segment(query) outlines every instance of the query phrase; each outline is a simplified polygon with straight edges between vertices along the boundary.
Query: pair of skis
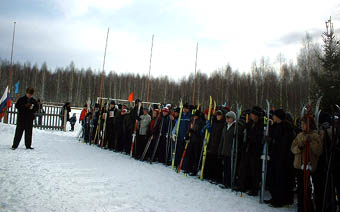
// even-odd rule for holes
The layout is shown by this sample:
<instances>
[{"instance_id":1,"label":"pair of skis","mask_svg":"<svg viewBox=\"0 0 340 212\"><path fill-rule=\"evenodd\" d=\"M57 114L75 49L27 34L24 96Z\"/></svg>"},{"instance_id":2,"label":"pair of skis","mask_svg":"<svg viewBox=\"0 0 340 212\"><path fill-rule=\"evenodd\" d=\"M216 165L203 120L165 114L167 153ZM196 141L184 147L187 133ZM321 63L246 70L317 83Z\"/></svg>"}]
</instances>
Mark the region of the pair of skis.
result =
<instances>
[{"instance_id":1,"label":"pair of skis","mask_svg":"<svg viewBox=\"0 0 340 212\"><path fill-rule=\"evenodd\" d=\"M150 163L152 163L156 154L158 147L158 146L160 139L163 126L164 118L163 118L161 123L160 132L157 138L152 154L150 161ZM153 134L149 139L142 155L141 160L145 160L144 159L148 151L153 139ZM162 117L157 118L159 119ZM156 126L157 122L155 125Z\"/></svg>"},{"instance_id":2,"label":"pair of skis","mask_svg":"<svg viewBox=\"0 0 340 212\"><path fill-rule=\"evenodd\" d=\"M138 118L140 113L141 103L142 102L138 102L137 118L135 122L133 132L131 145L130 152L130 156L132 157L133 152L135 144L137 131L138 123Z\"/></svg>"},{"instance_id":3,"label":"pair of skis","mask_svg":"<svg viewBox=\"0 0 340 212\"><path fill-rule=\"evenodd\" d=\"M209 141L210 137L210 133L208 129L206 129L205 134L205 135L201 152L201 155L198 166L199 167L202 160L202 163L200 175L200 180L203 180L204 175L204 171L206 159L207 153L207 148ZM212 124L212 120L211 115L213 114L210 114L214 111L216 110L216 101L214 101L214 109L212 112L212 107L213 103L212 97L210 96L209 106L208 117L207 123L208 123Z\"/></svg>"},{"instance_id":4,"label":"pair of skis","mask_svg":"<svg viewBox=\"0 0 340 212\"><path fill-rule=\"evenodd\" d=\"M268 155L268 142L266 138L269 136L269 132L270 114L270 104L268 100L266 100L267 107L266 116L264 119L264 132L263 141L264 139L263 153L261 157L262 161L261 181L260 200L261 205L264 201L264 195L266 186L267 168L268 160L270 159Z\"/></svg>"},{"instance_id":5,"label":"pair of skis","mask_svg":"<svg viewBox=\"0 0 340 212\"><path fill-rule=\"evenodd\" d=\"M175 138L173 142L174 142L174 147L172 153L172 157L171 168L174 169L175 169L175 161L177 145L179 130L181 119L182 114L183 110L183 103L181 99L180 104L180 111L178 119L176 125L176 129Z\"/></svg>"},{"instance_id":6,"label":"pair of skis","mask_svg":"<svg viewBox=\"0 0 340 212\"><path fill-rule=\"evenodd\" d=\"M312 169L312 167L310 159L311 152L310 151L310 139L308 135L305 141L305 146L303 158L303 167L302 167L304 175L304 202L303 200L304 208L304 212L308 212L310 207L309 200L310 198L314 199L313 194L314 194L312 181L311 177L310 172ZM310 123L311 119L313 116L312 112L312 108L310 104L306 104L308 105L304 106L301 112L301 119L305 116L307 117L307 121L306 126L307 124L306 134L310 134ZM322 98L322 95L317 101L314 115L315 119L314 120L318 131L319 129L319 117L321 110L319 109ZM312 191L310 191L310 185L312 185Z\"/></svg>"},{"instance_id":7,"label":"pair of skis","mask_svg":"<svg viewBox=\"0 0 340 212\"><path fill-rule=\"evenodd\" d=\"M238 130L239 121L241 114L242 110L242 106L238 104L236 104L237 110L236 119L234 124L235 124L233 140L232 146L231 157L231 189L233 190L235 186L236 174L237 167L238 149L238 137L239 133Z\"/></svg>"}]
</instances>

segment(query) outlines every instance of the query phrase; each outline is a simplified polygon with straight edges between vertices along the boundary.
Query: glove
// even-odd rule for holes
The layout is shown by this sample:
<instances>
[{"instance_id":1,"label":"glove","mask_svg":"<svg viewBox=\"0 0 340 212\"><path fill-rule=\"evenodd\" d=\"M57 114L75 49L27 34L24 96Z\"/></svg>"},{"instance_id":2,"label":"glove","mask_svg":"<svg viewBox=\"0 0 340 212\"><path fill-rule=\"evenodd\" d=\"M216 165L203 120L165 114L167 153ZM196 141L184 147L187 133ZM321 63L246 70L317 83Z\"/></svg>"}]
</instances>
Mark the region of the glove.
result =
<instances>
[{"instance_id":1,"label":"glove","mask_svg":"<svg viewBox=\"0 0 340 212\"><path fill-rule=\"evenodd\" d=\"M184 137L184 141L190 140L190 138L189 134L186 134Z\"/></svg>"},{"instance_id":2,"label":"glove","mask_svg":"<svg viewBox=\"0 0 340 212\"><path fill-rule=\"evenodd\" d=\"M172 137L173 141L176 141L177 137L176 134L173 134Z\"/></svg>"}]
</instances>

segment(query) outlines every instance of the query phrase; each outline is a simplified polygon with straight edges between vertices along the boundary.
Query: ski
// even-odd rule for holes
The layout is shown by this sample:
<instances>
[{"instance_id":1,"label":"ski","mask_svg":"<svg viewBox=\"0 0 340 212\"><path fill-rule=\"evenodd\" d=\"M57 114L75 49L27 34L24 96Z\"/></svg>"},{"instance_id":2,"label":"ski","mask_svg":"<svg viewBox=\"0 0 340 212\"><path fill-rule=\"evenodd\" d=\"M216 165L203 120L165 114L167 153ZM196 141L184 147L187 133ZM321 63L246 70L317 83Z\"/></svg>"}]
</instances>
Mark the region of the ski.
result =
<instances>
[{"instance_id":1,"label":"ski","mask_svg":"<svg viewBox=\"0 0 340 212\"><path fill-rule=\"evenodd\" d=\"M268 100L266 100L267 107L266 116L264 119L264 134L263 138L264 142L263 150L263 154L261 157L262 161L262 165L261 178L262 178L261 182L260 199L260 200L261 205L264 201L264 196L266 185L267 170L268 160L270 159L268 155L268 145L269 145L266 139L269 135L269 131L270 113L270 104Z\"/></svg>"},{"instance_id":2,"label":"ski","mask_svg":"<svg viewBox=\"0 0 340 212\"><path fill-rule=\"evenodd\" d=\"M202 157L201 155L202 160L202 164L201 168L200 179L203 180L204 173L204 169L206 160L207 152L207 148L210 137L210 133L208 129L206 129L205 134L203 145L202 152ZM210 95L210 101L209 105L208 118L207 122L208 124L211 120L212 105L213 101L212 102L212 98ZM214 111L216 108L216 102L214 102Z\"/></svg>"},{"instance_id":3,"label":"ski","mask_svg":"<svg viewBox=\"0 0 340 212\"><path fill-rule=\"evenodd\" d=\"M101 118L103 110L103 106L104 108L103 104L104 100L102 98L100 102L99 116L98 120L95 134L94 141L95 144L99 144L97 142L97 138L99 138L100 128L101 122Z\"/></svg>"},{"instance_id":4,"label":"ski","mask_svg":"<svg viewBox=\"0 0 340 212\"><path fill-rule=\"evenodd\" d=\"M176 128L176 132L174 142L173 140L174 144L174 148L172 154L172 159L171 168L174 169L175 164L175 160L176 152L177 144L179 129L181 119L183 108L183 103L181 99L180 104L180 111L178 119L176 125L175 123Z\"/></svg>"},{"instance_id":5,"label":"ski","mask_svg":"<svg viewBox=\"0 0 340 212\"><path fill-rule=\"evenodd\" d=\"M152 163L154 159L155 155L157 151L158 146L160 139L163 126L164 118L163 118L161 123L160 132L157 138L157 140L153 151L150 163Z\"/></svg>"},{"instance_id":6,"label":"ski","mask_svg":"<svg viewBox=\"0 0 340 212\"><path fill-rule=\"evenodd\" d=\"M183 165L184 159L185 158L187 149L190 142L190 138L191 136L189 131L189 136L187 140L185 141L186 143L181 159L180 163L178 167L177 171L179 174L181 170ZM196 110L192 110L192 115L193 115ZM195 119L192 124L193 126L195 123Z\"/></svg>"},{"instance_id":7,"label":"ski","mask_svg":"<svg viewBox=\"0 0 340 212\"><path fill-rule=\"evenodd\" d=\"M168 131L166 137L166 150L165 161L166 165L168 165L169 159L170 147L172 146L170 145L171 139L170 141L171 136L168 136L171 134L172 126L172 121L173 120L169 119Z\"/></svg>"},{"instance_id":8,"label":"ski","mask_svg":"<svg viewBox=\"0 0 340 212\"><path fill-rule=\"evenodd\" d=\"M154 136L151 136L148 141L146 146L141 157L141 161L143 161L147 152L150 145L152 141L153 137Z\"/></svg>"},{"instance_id":9,"label":"ski","mask_svg":"<svg viewBox=\"0 0 340 212\"><path fill-rule=\"evenodd\" d=\"M138 124L138 119L136 119L133 131L132 140L130 152L130 156L132 157L134 147L136 139L136 135ZM141 102L138 102L137 118L138 117L139 117L141 105Z\"/></svg>"},{"instance_id":10,"label":"ski","mask_svg":"<svg viewBox=\"0 0 340 212\"><path fill-rule=\"evenodd\" d=\"M233 190L235 184L236 172L237 167L238 149L238 127L239 121L241 114L242 110L242 106L237 103L236 106L237 111L235 123L234 134L232 146L231 159L231 189Z\"/></svg>"},{"instance_id":11,"label":"ski","mask_svg":"<svg viewBox=\"0 0 340 212\"><path fill-rule=\"evenodd\" d=\"M106 136L105 138L106 132L106 125L108 116L109 102L110 101L107 101L105 109L105 114L103 110L103 113L104 122L103 127L103 133L100 146L103 148L104 146L105 148L105 142Z\"/></svg>"}]
</instances>

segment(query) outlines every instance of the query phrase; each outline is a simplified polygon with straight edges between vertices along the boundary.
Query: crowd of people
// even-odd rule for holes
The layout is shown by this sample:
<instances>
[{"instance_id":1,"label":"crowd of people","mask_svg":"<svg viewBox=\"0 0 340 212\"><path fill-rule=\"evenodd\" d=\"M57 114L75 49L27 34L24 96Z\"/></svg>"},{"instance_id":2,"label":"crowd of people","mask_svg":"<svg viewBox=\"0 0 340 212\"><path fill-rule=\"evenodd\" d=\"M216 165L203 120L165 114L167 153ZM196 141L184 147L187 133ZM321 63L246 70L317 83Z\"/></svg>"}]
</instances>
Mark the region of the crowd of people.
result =
<instances>
[{"instance_id":1,"label":"crowd of people","mask_svg":"<svg viewBox=\"0 0 340 212\"><path fill-rule=\"evenodd\" d=\"M135 143L132 156L137 159L150 162L159 162L170 167L173 159L177 171L180 165L183 174L197 176L201 172L203 148L206 131L210 133L210 138L207 145L207 153L204 171L204 178L210 182L240 193L246 193L251 196L259 195L261 176L264 143L269 144L269 151L266 188L272 197L264 202L273 207L285 207L293 204L296 198L298 211L339 211L340 173L340 153L338 115L321 113L318 128L313 117L305 116L295 122L290 114L281 109L270 111L270 121L269 134L265 137L265 111L257 106L241 112L239 120L236 113L224 106L219 106L214 110L209 111L212 115L211 121L208 120L209 109L203 110L196 106L184 104L182 109L168 105L154 105L144 108L141 101L137 99L134 107L118 104L114 101L107 102L107 104L95 104L92 109L85 104L79 120L82 124L84 142L97 145L103 148L127 154L131 153L131 144L135 138ZM306 186L303 167L307 141L310 153L310 183ZM233 140L237 141L237 152L235 177L231 172ZM311 192L306 199L305 195L307 188ZM186 153L181 165L184 150ZM332 166L328 162L332 160ZM237 134L235 128L237 124Z\"/></svg>"},{"instance_id":2,"label":"crowd of people","mask_svg":"<svg viewBox=\"0 0 340 212\"><path fill-rule=\"evenodd\" d=\"M285 207L293 204L296 198L298 212L306 211L339 212L340 198L340 135L339 112L331 114L322 111L316 118L307 113L298 121L282 109L272 110L266 113L262 108L255 106L247 110L235 112L225 106L218 106L214 109L201 110L200 106L185 104L180 107L173 107L169 104L165 105L152 105L143 108L141 100L137 99L134 107L118 104L112 101L95 105L91 107L85 104L78 121L82 124L82 136L85 143L96 145L106 149L129 154L138 160L162 163L167 166L174 166L178 172L192 176L200 175L213 184L219 184L221 188L228 189L253 196L259 195L261 184L261 175L263 159L267 159L266 190L270 192L271 198L263 201L272 207ZM17 126L12 147L13 151L17 148L25 131L25 147L31 150L33 121L36 113L42 113L42 104L33 98L34 89L28 88L25 95L17 100L15 106L18 110ZM63 106L62 115L70 122L72 131L76 122L76 115L70 116L71 109L69 101ZM265 144L269 145L268 157L264 157ZM305 162L307 154L309 164ZM206 155L205 161L201 156Z\"/></svg>"}]
</instances>

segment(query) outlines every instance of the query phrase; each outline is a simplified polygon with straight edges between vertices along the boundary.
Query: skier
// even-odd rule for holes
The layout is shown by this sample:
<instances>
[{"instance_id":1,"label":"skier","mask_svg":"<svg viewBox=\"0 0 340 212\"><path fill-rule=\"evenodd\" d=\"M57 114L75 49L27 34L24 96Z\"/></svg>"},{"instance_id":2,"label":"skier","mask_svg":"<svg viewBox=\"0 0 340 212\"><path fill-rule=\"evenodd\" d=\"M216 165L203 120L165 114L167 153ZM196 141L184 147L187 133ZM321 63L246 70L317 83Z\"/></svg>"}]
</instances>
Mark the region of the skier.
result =
<instances>
[{"instance_id":1,"label":"skier","mask_svg":"<svg viewBox=\"0 0 340 212\"><path fill-rule=\"evenodd\" d=\"M205 178L210 180L213 182L217 183L221 183L222 181L221 161L219 157L218 156L218 150L221 139L222 131L224 127L225 123L225 118L223 112L219 109L213 117L213 122L211 128L211 134L209 142L207 148L206 166ZM206 116L207 114L208 110L207 112L206 110Z\"/></svg>"},{"instance_id":2,"label":"skier","mask_svg":"<svg viewBox=\"0 0 340 212\"><path fill-rule=\"evenodd\" d=\"M23 132L25 131L25 143L26 149L34 149L31 147L32 141L32 130L33 126L34 114L38 109L38 105L37 101L33 98L34 90L33 88L27 88L26 91L26 95L18 99L18 100L15 105L15 106L18 110L17 125L13 142L12 149L13 150L15 150L18 146L21 140Z\"/></svg>"},{"instance_id":3,"label":"skier","mask_svg":"<svg viewBox=\"0 0 340 212\"><path fill-rule=\"evenodd\" d=\"M106 145L109 150L113 150L114 149L115 137L115 120L118 112L117 110L115 101L110 101L109 109L108 109L106 117L107 117L105 131L105 136L104 147L106 147Z\"/></svg>"},{"instance_id":4,"label":"skier","mask_svg":"<svg viewBox=\"0 0 340 212\"><path fill-rule=\"evenodd\" d=\"M62 124L63 127L64 125L64 123L65 121L68 122L70 119L71 106L70 102L66 102L63 106L60 113L61 116L60 117ZM64 121L65 115L66 112L66 120L65 120Z\"/></svg>"},{"instance_id":5,"label":"skier","mask_svg":"<svg viewBox=\"0 0 340 212\"><path fill-rule=\"evenodd\" d=\"M35 114L35 121L36 125L40 125L41 127L42 123L42 116L45 112L43 108L43 106L39 98L38 100L37 98L38 110ZM36 119L37 117L38 121Z\"/></svg>"},{"instance_id":6,"label":"skier","mask_svg":"<svg viewBox=\"0 0 340 212\"><path fill-rule=\"evenodd\" d=\"M183 110L181 118L179 127L179 131L177 141L177 145L175 157L175 166L177 167L179 164L184 150L186 137L188 136L188 130L191 118L191 114L189 109L189 105L187 103L183 105ZM173 141L177 140L176 139L176 129L178 122L178 120L176 120L176 124L175 124L173 129L172 132ZM185 171L186 171L186 164L184 163L182 170ZM175 112L175 118L178 117L179 115L179 111L177 116L177 109Z\"/></svg>"},{"instance_id":7,"label":"skier","mask_svg":"<svg viewBox=\"0 0 340 212\"><path fill-rule=\"evenodd\" d=\"M163 163L165 163L166 149L166 142L168 138L170 130L169 132L169 130L171 119L170 121L169 112L170 112L168 108L166 107L162 109L162 117L161 124L162 122L161 130L161 134L159 139L158 150L157 149L158 155L156 152L156 154L158 157L158 162Z\"/></svg>"},{"instance_id":8,"label":"skier","mask_svg":"<svg viewBox=\"0 0 340 212\"><path fill-rule=\"evenodd\" d=\"M241 154L240 169L240 191L243 192L248 191L249 196L258 196L260 178L261 166L261 162L260 158L262 153L263 147L262 143L263 137L264 128L263 111L260 107L254 106L251 111L250 116L250 120L246 125L245 136L245 140L242 146Z\"/></svg>"},{"instance_id":9,"label":"skier","mask_svg":"<svg viewBox=\"0 0 340 212\"><path fill-rule=\"evenodd\" d=\"M233 142L235 138L235 131L236 119L237 118L235 112L231 111L230 111L225 114L226 119L226 122L222 131L221 139L218 150L218 156L223 159L222 160L222 167L223 173L222 171L223 176L222 183L223 181L224 188L230 188L231 186L231 179L232 175L231 170L231 155ZM238 148L242 145L240 144L242 140L241 134L242 130L239 129L238 132L240 134L236 135L240 137L237 140L239 144L238 143Z\"/></svg>"},{"instance_id":10,"label":"skier","mask_svg":"<svg viewBox=\"0 0 340 212\"><path fill-rule=\"evenodd\" d=\"M268 139L270 143L269 148L270 155L270 159L268 163L267 185L271 194L272 199L263 201L273 207L282 207L285 205L290 205L294 203L293 201L294 199L292 191L293 179L293 168L292 164L293 160L293 156L290 150L291 145L295 136L292 125L286 120L286 114L284 110L280 109L273 111L273 124L270 128L270 134Z\"/></svg>"},{"instance_id":11,"label":"skier","mask_svg":"<svg viewBox=\"0 0 340 212\"><path fill-rule=\"evenodd\" d=\"M200 155L202 150L203 141L203 137L200 132L204 126L205 122L203 116L202 118L202 113L200 110L196 110L191 121L189 130L190 136L190 142L188 146L186 159L187 161L187 172L188 170L190 176L196 176L199 168L198 165L200 159Z\"/></svg>"},{"instance_id":12,"label":"skier","mask_svg":"<svg viewBox=\"0 0 340 212\"><path fill-rule=\"evenodd\" d=\"M73 115L70 119L69 121L71 126L71 130L69 131L74 131L74 127L77 120L76 118L76 114L74 112Z\"/></svg>"},{"instance_id":13,"label":"skier","mask_svg":"<svg viewBox=\"0 0 340 212\"><path fill-rule=\"evenodd\" d=\"M319 157L322 152L322 142L320 137L316 130L316 126L312 117L307 117L306 115L301 119L301 124L302 132L298 134L296 138L295 138L291 147L291 150L294 155L294 168L296 169L298 201L298 212L309 211L314 211L312 206L310 189L311 185L306 185L307 187L304 186L304 172L302 168L304 164L305 146L306 142L309 142L310 146L310 156L311 168L310 173L314 173L317 168L318 164ZM306 198L307 203L307 207L305 210L304 202L304 198ZM304 195L305 189L309 191L307 196ZM308 131L308 124L309 126L309 134Z\"/></svg>"},{"instance_id":14,"label":"skier","mask_svg":"<svg viewBox=\"0 0 340 212\"><path fill-rule=\"evenodd\" d=\"M144 108L143 111L143 115L142 115L139 117L137 141L135 142L137 143L136 148L137 153L136 158L139 159L142 155L145 148L146 144L148 140L148 131L151 120L151 116L149 114L149 110L148 108Z\"/></svg>"},{"instance_id":15,"label":"skier","mask_svg":"<svg viewBox=\"0 0 340 212\"><path fill-rule=\"evenodd\" d=\"M154 150L160 133L161 119L160 114L158 109L154 109L152 113L152 119L149 126L149 137L152 137L151 143L148 149L147 148L146 156L143 158L151 162L152 162L151 160L152 154Z\"/></svg>"},{"instance_id":16,"label":"skier","mask_svg":"<svg viewBox=\"0 0 340 212\"><path fill-rule=\"evenodd\" d=\"M80 124L81 122L83 127L84 125L84 119L86 116L88 111L87 104L84 104L83 108L80 115L79 122Z\"/></svg>"}]
</instances>

